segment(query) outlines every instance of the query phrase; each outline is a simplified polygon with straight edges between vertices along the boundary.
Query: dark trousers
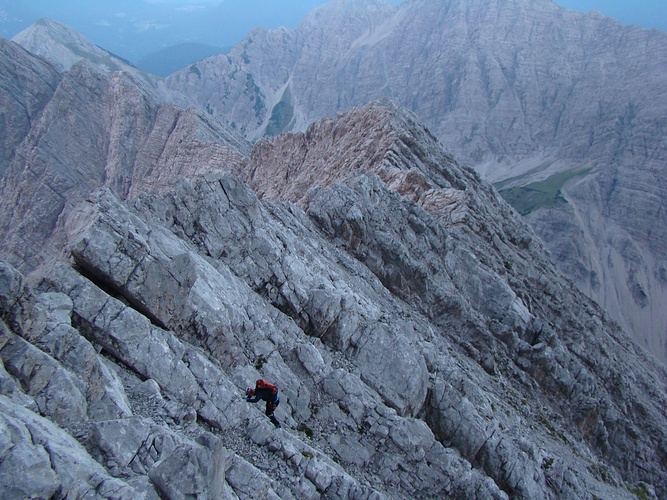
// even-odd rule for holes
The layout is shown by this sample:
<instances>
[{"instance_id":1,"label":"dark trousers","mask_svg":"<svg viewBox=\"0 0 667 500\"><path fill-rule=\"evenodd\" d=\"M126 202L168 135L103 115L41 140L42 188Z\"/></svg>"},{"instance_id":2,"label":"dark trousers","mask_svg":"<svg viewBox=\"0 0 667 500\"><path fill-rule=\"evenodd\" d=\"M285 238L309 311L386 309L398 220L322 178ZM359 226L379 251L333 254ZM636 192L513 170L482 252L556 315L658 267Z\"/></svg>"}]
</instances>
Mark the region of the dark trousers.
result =
<instances>
[{"instance_id":1,"label":"dark trousers","mask_svg":"<svg viewBox=\"0 0 667 500\"><path fill-rule=\"evenodd\" d=\"M265 413L267 416L271 416L279 405L279 401L275 402L267 402L266 404L266 408Z\"/></svg>"}]
</instances>

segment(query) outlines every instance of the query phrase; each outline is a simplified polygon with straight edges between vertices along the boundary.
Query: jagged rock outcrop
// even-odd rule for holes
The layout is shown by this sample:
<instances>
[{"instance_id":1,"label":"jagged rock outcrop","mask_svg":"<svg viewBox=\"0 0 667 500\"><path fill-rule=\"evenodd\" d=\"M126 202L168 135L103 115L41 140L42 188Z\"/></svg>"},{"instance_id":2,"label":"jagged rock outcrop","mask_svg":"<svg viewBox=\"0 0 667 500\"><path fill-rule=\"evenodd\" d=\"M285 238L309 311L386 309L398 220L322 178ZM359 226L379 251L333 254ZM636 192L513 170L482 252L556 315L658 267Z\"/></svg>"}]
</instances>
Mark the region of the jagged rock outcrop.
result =
<instances>
[{"instance_id":1,"label":"jagged rock outcrop","mask_svg":"<svg viewBox=\"0 0 667 500\"><path fill-rule=\"evenodd\" d=\"M288 135L258 146L246 174L257 185L261 198L235 174L214 172L175 184L171 190L124 199L108 189L97 190L68 213L63 224L71 259L28 281L9 265L0 266L2 419L21 430L15 419L44 426L56 421L63 438L80 442L59 459L96 473L74 482L95 497L310 498L394 498L417 497L492 498L634 498L634 493L660 498L666 493L667 371L555 270L538 238L492 188L450 158L413 116L390 103L375 103L313 126L307 134ZM35 464L35 495L68 490L73 481L47 453L56 445L17 431L1 450L0 479L6 488L19 488L8 456L21 453ZM281 429L275 429L260 409L242 400L243 389L261 376L279 383ZM291 190L279 181L288 173L298 187L313 165L290 160L305 151L329 152L328 167L342 172L308 189ZM372 156L348 165L365 143L376 145ZM265 161L276 180L260 173ZM331 148L334 131L342 149ZM438 205L449 215L436 218ZM277 199L294 195L295 203Z\"/></svg>"},{"instance_id":2,"label":"jagged rock outcrop","mask_svg":"<svg viewBox=\"0 0 667 500\"><path fill-rule=\"evenodd\" d=\"M663 201L667 198L665 126L667 86L664 77L667 66L667 33L624 26L597 13L581 14L565 10L549 0L496 0L485 2L462 0L412 0L400 4L363 0L335 0L312 12L297 29L256 30L229 53L190 65L166 79L165 83L253 140L288 130L303 131L315 120L387 95L418 115L451 154L474 167L486 179L497 184L527 217L540 237L546 241L561 270L633 332L639 342L664 361L667 357L667 283L665 276L667 225Z\"/></svg>"},{"instance_id":3,"label":"jagged rock outcrop","mask_svg":"<svg viewBox=\"0 0 667 500\"><path fill-rule=\"evenodd\" d=\"M199 174L211 169L243 162L250 145L226 127L191 108L186 110L162 103L151 87L131 73L121 72L109 73L86 61L76 62L69 71L61 72L44 60L26 51L14 43L0 39L0 101L3 107L0 158L0 206L2 235L0 248L10 262L25 272L29 272L50 259L53 248L63 248L62 215L87 196L90 191L101 186L108 186L122 198L136 196L140 191L168 189L175 179ZM57 241L52 245L46 244L52 237Z\"/></svg>"}]
</instances>

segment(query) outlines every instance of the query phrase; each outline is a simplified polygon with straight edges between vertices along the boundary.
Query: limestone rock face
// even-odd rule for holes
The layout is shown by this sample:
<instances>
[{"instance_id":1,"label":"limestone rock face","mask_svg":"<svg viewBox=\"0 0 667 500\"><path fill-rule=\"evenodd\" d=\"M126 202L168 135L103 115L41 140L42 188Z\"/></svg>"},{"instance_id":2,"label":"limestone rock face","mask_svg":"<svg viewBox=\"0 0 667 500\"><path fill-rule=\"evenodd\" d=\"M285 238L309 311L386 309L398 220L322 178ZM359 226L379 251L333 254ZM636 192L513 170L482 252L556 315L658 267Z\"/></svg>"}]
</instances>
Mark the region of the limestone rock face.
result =
<instances>
[{"instance_id":1,"label":"limestone rock face","mask_svg":"<svg viewBox=\"0 0 667 500\"><path fill-rule=\"evenodd\" d=\"M502 166L557 149L553 160L576 162L593 157L599 160L644 137L656 146L662 143L659 137L649 137L647 128L659 127L663 104L666 33L623 26L596 13L582 14L562 9L549 0L522 0L479 2L420 0L397 5L380 1L336 0L316 9L294 30L256 30L228 54L209 58L166 78L167 85L184 91L225 121L234 121L248 137L259 138L280 122L286 130L302 130L315 120L387 95L416 113L444 144L446 150L467 163L476 164L494 182L523 173L538 165ZM237 89L246 89L247 99L237 100Z\"/></svg>"},{"instance_id":2,"label":"limestone rock face","mask_svg":"<svg viewBox=\"0 0 667 500\"><path fill-rule=\"evenodd\" d=\"M304 131L314 121L386 96L417 114L452 155L471 166L505 192L548 245L559 266L580 288L614 315L657 357L667 360L667 314L663 305L667 297L667 284L663 278L667 253L667 221L662 203L667 198L665 124L667 113L667 33L624 26L597 13L581 14L565 10L549 0L419 0L398 4L363 0L335 0L315 10L295 30L254 31L228 54L210 58L181 70L165 80L165 86L176 91L253 140L285 131Z\"/></svg>"},{"instance_id":3,"label":"limestone rock face","mask_svg":"<svg viewBox=\"0 0 667 500\"><path fill-rule=\"evenodd\" d=\"M12 497L135 498L484 498L663 498L667 493L667 370L555 269L540 239L480 175L458 164L414 114L385 99L315 123L304 132L261 141L253 148L210 116L161 102L158 91L126 72L110 72L83 60L64 71L10 42L0 41L2 118L13 132L2 137L0 304L0 488ZM280 387L279 430L242 395L260 377ZM397 8L372 3L376 17ZM624 259L640 259L641 253L625 245Z\"/></svg>"},{"instance_id":4,"label":"limestone rock face","mask_svg":"<svg viewBox=\"0 0 667 500\"><path fill-rule=\"evenodd\" d=\"M17 146L27 133L41 110L48 102L58 86L61 76L55 67L44 60L36 57L18 45L0 40L0 67L4 85L0 96L3 112L1 116L3 131L0 137L0 173L4 176L13 157ZM24 93L22 85L31 90Z\"/></svg>"},{"instance_id":5,"label":"limestone rock face","mask_svg":"<svg viewBox=\"0 0 667 500\"><path fill-rule=\"evenodd\" d=\"M633 498L634 492L658 499L667 493L664 447L667 440L667 370L558 273L532 229L474 172L455 163L413 115L389 102L379 102L314 125L306 134L289 135L258 145L246 167L176 181L171 189L124 198L106 186L93 191L63 217L69 258L27 278L9 264L0 264L0 390L0 423L12 431L0 433L0 480L7 491L36 496L91 487L100 498L418 498ZM259 407L243 401L243 390L260 377L273 381L280 387L281 404L275 412L283 427L275 429ZM310 161L296 162L298 151L329 155L322 181ZM29 468L31 481L17 480L16 464ZM367 143L368 158L355 155ZM38 433L56 422L58 431ZM342 147L331 146L334 130ZM295 184L279 182L288 174Z\"/></svg>"},{"instance_id":6,"label":"limestone rock face","mask_svg":"<svg viewBox=\"0 0 667 500\"><path fill-rule=\"evenodd\" d=\"M185 110L162 103L150 86L126 72L109 73L86 61L77 62L69 71L60 72L44 60L27 52L14 43L0 39L0 60L3 70L0 76L0 100L3 105L0 163L2 197L0 203L2 235L0 247L14 265L28 272L49 260L47 240L54 238L62 245L66 238L61 228L62 215L96 188L106 185L123 198L134 196L142 191L167 189L175 179L199 174L213 168L240 163L249 150L247 143L227 128L193 109Z\"/></svg>"}]
</instances>

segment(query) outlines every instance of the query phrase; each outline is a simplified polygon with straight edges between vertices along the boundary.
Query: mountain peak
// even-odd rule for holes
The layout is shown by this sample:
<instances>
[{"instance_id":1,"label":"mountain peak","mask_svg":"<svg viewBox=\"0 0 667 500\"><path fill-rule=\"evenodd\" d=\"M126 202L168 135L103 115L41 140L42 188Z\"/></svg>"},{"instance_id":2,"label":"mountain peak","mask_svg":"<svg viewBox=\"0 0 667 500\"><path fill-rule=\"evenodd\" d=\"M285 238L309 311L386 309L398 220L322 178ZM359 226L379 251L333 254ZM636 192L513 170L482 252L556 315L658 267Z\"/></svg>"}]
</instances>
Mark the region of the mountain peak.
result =
<instances>
[{"instance_id":1,"label":"mountain peak","mask_svg":"<svg viewBox=\"0 0 667 500\"><path fill-rule=\"evenodd\" d=\"M86 60L107 71L128 70L138 72L131 64L112 54L94 44L84 36L72 28L56 21L44 18L39 20L15 36L12 40L22 46L27 50L50 61L63 71L69 70L73 65L82 60Z\"/></svg>"}]
</instances>

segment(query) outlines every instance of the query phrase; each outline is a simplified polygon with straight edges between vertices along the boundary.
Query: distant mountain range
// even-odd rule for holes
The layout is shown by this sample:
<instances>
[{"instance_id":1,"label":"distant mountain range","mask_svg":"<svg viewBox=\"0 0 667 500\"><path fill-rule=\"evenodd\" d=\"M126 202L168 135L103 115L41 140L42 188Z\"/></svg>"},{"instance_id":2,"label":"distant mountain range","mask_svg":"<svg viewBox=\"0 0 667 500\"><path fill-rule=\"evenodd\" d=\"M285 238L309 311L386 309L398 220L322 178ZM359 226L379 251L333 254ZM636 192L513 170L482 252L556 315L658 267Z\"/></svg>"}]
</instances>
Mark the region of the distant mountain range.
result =
<instances>
[{"instance_id":1,"label":"distant mountain range","mask_svg":"<svg viewBox=\"0 0 667 500\"><path fill-rule=\"evenodd\" d=\"M549 0L491 0L483 3L460 0L416 0L398 5L379 1L336 0L315 10L294 30L256 30L227 54L195 63L168 77L164 83L252 140L286 131L303 131L314 120L386 95L415 112L453 155L468 164L496 186L530 222L547 243L557 264L578 286L614 314L648 348L661 359L667 359L667 221L667 146L665 139L667 108L667 33L624 26L597 13L585 15L562 9Z\"/></svg>"},{"instance_id":2,"label":"distant mountain range","mask_svg":"<svg viewBox=\"0 0 667 500\"><path fill-rule=\"evenodd\" d=\"M135 64L139 69L158 76L165 77L181 69L191 63L213 56L225 53L229 51L231 47L224 48L220 48L203 44L189 43L178 44L161 50L143 57Z\"/></svg>"},{"instance_id":3,"label":"distant mountain range","mask_svg":"<svg viewBox=\"0 0 667 500\"><path fill-rule=\"evenodd\" d=\"M141 0L123 0L105 1L73 0L48 2L41 0L0 0L0 36L9 39L41 18L53 19L72 27L106 49L139 66L142 59L160 51L184 44L198 44L216 47L228 47L239 42L250 31L257 26L277 27L281 25L295 26L304 14L292 14L296 11L302 13L321 3L316 0L283 0L279 3L272 0L226 0L222 2L153 2Z\"/></svg>"}]
</instances>

